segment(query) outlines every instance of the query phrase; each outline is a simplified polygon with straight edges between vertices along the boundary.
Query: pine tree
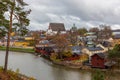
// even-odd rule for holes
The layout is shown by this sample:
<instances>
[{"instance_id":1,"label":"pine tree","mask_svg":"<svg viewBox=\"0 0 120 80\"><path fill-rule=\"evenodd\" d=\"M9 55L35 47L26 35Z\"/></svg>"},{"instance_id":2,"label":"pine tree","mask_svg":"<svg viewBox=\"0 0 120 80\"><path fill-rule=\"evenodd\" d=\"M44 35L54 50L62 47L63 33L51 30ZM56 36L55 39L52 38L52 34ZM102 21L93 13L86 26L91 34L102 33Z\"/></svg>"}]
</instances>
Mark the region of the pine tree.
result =
<instances>
[{"instance_id":1,"label":"pine tree","mask_svg":"<svg viewBox=\"0 0 120 80\"><path fill-rule=\"evenodd\" d=\"M0 18L0 22L1 20L0 26L4 27L0 29L3 29L1 30L5 29L4 32L6 29L7 35L7 41L6 54L5 58L4 71L8 70L7 69L8 61L9 47L10 43L10 39L12 31L12 28L16 27L17 32L18 31L20 31L21 34L24 35L27 31L26 25L27 27L29 24L29 19L27 17L29 13L30 15L31 10L26 11L24 8L24 7L28 5L28 3L27 5L24 1L23 3L23 0L0 0L0 12L1 11L0 14L1 12ZM5 12L8 17L9 15L8 19L4 18L7 16L4 16ZM2 9L2 12L1 10Z\"/></svg>"}]
</instances>

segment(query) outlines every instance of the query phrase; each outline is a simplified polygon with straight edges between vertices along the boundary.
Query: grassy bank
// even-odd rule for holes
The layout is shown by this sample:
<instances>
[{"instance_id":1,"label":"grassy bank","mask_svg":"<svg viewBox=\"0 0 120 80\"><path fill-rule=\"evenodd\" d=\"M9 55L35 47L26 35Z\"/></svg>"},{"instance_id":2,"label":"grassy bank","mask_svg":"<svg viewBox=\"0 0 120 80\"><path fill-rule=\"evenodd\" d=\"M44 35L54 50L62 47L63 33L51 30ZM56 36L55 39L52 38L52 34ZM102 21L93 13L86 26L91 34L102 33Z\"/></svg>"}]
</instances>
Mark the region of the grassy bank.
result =
<instances>
[{"instance_id":1,"label":"grassy bank","mask_svg":"<svg viewBox=\"0 0 120 80\"><path fill-rule=\"evenodd\" d=\"M23 75L20 73L19 72L18 68L15 72L11 70L6 70L8 71L4 72L3 67L0 67L0 80L37 80L32 77L29 77L25 75Z\"/></svg>"},{"instance_id":2,"label":"grassy bank","mask_svg":"<svg viewBox=\"0 0 120 80\"><path fill-rule=\"evenodd\" d=\"M20 52L29 53L34 53L34 49L30 48L20 48L10 47L10 51ZM2 46L0 46L0 50L5 51L6 49L6 47Z\"/></svg>"}]
</instances>

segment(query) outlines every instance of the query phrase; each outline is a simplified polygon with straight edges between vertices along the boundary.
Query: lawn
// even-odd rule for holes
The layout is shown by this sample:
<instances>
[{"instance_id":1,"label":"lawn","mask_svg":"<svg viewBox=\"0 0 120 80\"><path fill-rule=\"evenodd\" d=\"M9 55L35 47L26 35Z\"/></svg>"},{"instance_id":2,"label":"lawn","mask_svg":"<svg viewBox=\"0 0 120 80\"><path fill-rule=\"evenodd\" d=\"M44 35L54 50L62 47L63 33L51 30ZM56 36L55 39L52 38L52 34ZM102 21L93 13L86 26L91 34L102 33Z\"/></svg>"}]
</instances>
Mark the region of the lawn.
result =
<instances>
[{"instance_id":1,"label":"lawn","mask_svg":"<svg viewBox=\"0 0 120 80\"><path fill-rule=\"evenodd\" d=\"M18 52L30 53L34 53L34 49L32 48L22 48L10 47L10 49L8 50ZM6 49L6 47L4 46L0 46L0 50L1 50L5 51Z\"/></svg>"}]
</instances>

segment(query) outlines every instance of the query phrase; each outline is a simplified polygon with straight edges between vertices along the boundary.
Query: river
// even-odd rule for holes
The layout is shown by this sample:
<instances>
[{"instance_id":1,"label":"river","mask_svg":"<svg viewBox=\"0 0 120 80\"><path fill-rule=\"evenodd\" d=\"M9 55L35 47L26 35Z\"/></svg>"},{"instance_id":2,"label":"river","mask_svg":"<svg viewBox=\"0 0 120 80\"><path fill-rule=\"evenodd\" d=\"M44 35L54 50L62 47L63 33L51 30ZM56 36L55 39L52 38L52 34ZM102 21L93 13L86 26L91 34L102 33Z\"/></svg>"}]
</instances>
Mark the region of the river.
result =
<instances>
[{"instance_id":1,"label":"river","mask_svg":"<svg viewBox=\"0 0 120 80\"><path fill-rule=\"evenodd\" d=\"M52 64L51 62L41 57L36 56L32 54L27 53L15 52L11 52L10 51L9 56L8 68L11 69L15 71L17 69L21 70L20 71L20 73L25 74L25 75L33 77L37 79L38 80L91 80L91 72L81 70L77 69L69 69L65 67L60 66ZM5 51L4 53L4 51L0 51L0 66L4 66ZM120 76L119 75L116 77L117 76L113 77L113 79L111 80L120 80Z\"/></svg>"}]
</instances>

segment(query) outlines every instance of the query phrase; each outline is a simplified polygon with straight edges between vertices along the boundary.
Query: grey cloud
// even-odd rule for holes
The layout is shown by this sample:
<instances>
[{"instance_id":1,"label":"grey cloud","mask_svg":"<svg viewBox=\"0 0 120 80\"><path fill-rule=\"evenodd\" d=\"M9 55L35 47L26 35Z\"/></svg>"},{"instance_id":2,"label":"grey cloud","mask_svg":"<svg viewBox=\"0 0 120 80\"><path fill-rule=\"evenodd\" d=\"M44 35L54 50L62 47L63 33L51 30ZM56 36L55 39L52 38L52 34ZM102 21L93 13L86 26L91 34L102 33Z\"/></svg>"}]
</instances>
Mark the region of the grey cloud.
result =
<instances>
[{"instance_id":1,"label":"grey cloud","mask_svg":"<svg viewBox=\"0 0 120 80\"><path fill-rule=\"evenodd\" d=\"M33 25L30 25L31 27L34 26L38 29L38 28L41 29L45 28L45 30L48 26L48 23L51 22L64 22L67 28L69 29L72 25L74 22L76 25L76 26L80 27L84 26L89 27L96 26L100 24L109 24L114 26L112 27L116 27L113 25L117 25L117 29L120 24L120 1L118 0L85 0L25 0L29 5L29 6L32 10L32 11L30 15L31 24ZM42 26L43 27L38 27L38 26Z\"/></svg>"}]
</instances>

